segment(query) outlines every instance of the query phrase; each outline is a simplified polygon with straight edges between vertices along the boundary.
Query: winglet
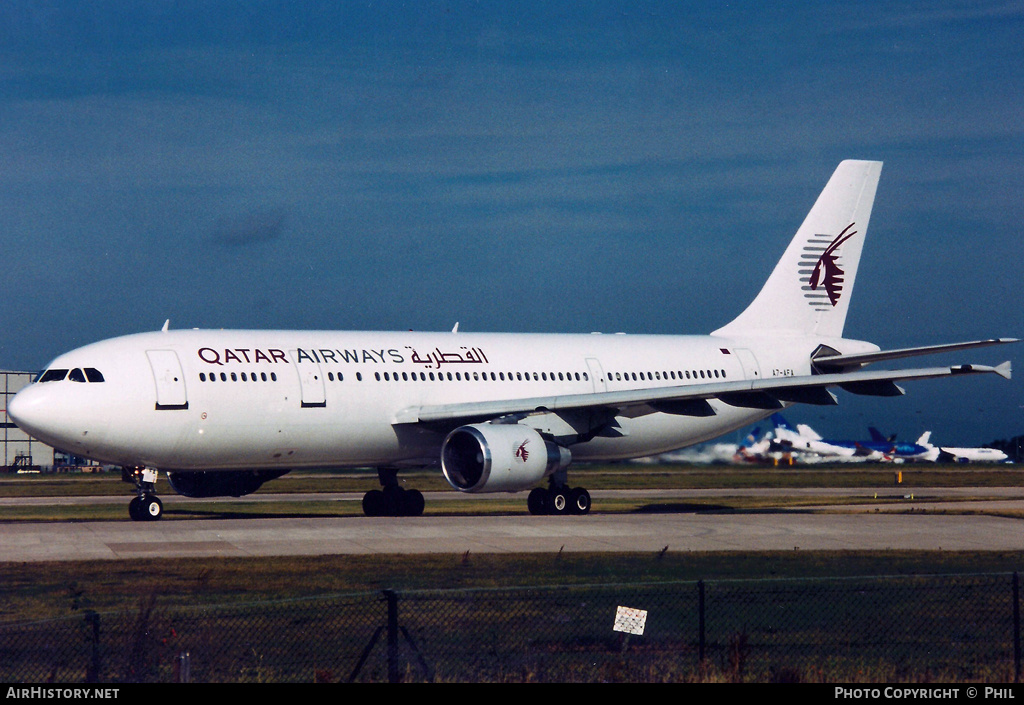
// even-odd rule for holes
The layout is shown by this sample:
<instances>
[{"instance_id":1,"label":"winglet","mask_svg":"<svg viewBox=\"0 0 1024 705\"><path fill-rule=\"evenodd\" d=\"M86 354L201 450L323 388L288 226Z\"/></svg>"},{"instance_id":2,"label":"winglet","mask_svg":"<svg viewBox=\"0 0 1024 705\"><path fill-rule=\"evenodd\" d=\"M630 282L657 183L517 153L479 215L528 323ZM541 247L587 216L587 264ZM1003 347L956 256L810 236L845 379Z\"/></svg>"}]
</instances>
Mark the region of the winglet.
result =
<instances>
[{"instance_id":1,"label":"winglet","mask_svg":"<svg viewBox=\"0 0 1024 705\"><path fill-rule=\"evenodd\" d=\"M1001 376L1006 379L1011 379L1011 374L1012 370L1011 361L1006 361L999 365L994 368L995 373Z\"/></svg>"},{"instance_id":2,"label":"winglet","mask_svg":"<svg viewBox=\"0 0 1024 705\"><path fill-rule=\"evenodd\" d=\"M161 329L162 332L167 332L169 329L169 319L166 319Z\"/></svg>"}]
</instances>

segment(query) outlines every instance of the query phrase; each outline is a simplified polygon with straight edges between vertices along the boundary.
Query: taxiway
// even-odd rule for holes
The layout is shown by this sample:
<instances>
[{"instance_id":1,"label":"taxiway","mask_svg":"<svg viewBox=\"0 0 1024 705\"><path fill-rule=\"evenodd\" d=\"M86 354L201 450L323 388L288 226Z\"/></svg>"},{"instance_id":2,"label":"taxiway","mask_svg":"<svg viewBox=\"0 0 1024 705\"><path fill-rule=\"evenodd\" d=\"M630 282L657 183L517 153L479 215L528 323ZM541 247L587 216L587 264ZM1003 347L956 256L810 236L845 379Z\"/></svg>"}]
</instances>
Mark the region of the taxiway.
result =
<instances>
[{"instance_id":1,"label":"taxiway","mask_svg":"<svg viewBox=\"0 0 1024 705\"><path fill-rule=\"evenodd\" d=\"M705 494L698 490L666 494L648 511L633 513L602 513L597 509L586 517L534 517L525 513L493 516L427 516L412 518L323 517L201 518L153 522L111 521L79 522L0 522L0 562L111 560L165 557L229 557L361 554L571 552L746 551L808 550L1024 550L1024 521L1012 515L1024 511L1024 493L1019 489L917 489L914 494L897 494L890 487L878 501L831 507L802 507L756 511L703 511L680 501ZM70 498L64 501L124 501L123 497L109 498ZM37 501L56 501L3 499L0 506ZM338 495L337 501L355 501L356 495Z\"/></svg>"}]
</instances>

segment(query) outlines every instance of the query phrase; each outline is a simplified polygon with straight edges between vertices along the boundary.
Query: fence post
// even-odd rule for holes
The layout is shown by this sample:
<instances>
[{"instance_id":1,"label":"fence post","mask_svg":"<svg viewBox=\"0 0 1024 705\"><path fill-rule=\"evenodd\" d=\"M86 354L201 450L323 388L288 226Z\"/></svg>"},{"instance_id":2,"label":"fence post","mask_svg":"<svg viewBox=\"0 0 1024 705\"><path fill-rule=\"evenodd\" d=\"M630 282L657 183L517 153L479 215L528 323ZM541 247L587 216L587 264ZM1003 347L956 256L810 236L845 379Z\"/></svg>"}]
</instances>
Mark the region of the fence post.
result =
<instances>
[{"instance_id":1,"label":"fence post","mask_svg":"<svg viewBox=\"0 0 1024 705\"><path fill-rule=\"evenodd\" d=\"M705 656L705 588L703 580L698 580L698 595L699 599L698 603L699 617L698 652L699 663L703 663Z\"/></svg>"},{"instance_id":2,"label":"fence post","mask_svg":"<svg viewBox=\"0 0 1024 705\"><path fill-rule=\"evenodd\" d=\"M1013 574L1012 587L1013 585L1013 632L1014 648L1015 682L1020 683L1021 665L1020 608L1019 597L1019 575L1016 570Z\"/></svg>"},{"instance_id":3,"label":"fence post","mask_svg":"<svg viewBox=\"0 0 1024 705\"><path fill-rule=\"evenodd\" d=\"M176 683L191 683L191 669L190 652L183 651L178 654L175 664Z\"/></svg>"},{"instance_id":4,"label":"fence post","mask_svg":"<svg viewBox=\"0 0 1024 705\"><path fill-rule=\"evenodd\" d=\"M91 626L90 639L90 659L86 674L86 682L91 683L98 683L101 666L100 661L100 616L96 612L89 610L84 617L86 623Z\"/></svg>"},{"instance_id":5,"label":"fence post","mask_svg":"<svg viewBox=\"0 0 1024 705\"><path fill-rule=\"evenodd\" d=\"M394 683L401 682L398 665L398 600L397 593L392 590L384 590L384 594L387 600L388 608L387 635L387 648L388 676L389 682Z\"/></svg>"}]
</instances>

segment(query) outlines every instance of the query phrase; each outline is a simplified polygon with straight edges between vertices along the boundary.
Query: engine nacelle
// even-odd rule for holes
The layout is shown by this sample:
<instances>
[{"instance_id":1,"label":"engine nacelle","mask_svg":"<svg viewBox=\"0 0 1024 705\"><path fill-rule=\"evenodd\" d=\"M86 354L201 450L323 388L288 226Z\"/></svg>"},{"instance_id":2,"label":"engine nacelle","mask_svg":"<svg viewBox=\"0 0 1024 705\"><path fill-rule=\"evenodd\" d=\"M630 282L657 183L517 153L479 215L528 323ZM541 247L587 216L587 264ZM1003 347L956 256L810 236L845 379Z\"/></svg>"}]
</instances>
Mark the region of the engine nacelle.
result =
<instances>
[{"instance_id":1,"label":"engine nacelle","mask_svg":"<svg viewBox=\"0 0 1024 705\"><path fill-rule=\"evenodd\" d=\"M168 472L167 476L171 486L178 494L193 498L222 497L227 496L240 497L256 491L265 482L286 474L288 470L263 471L259 470L242 470L238 471L192 471Z\"/></svg>"},{"instance_id":2,"label":"engine nacelle","mask_svg":"<svg viewBox=\"0 0 1024 705\"><path fill-rule=\"evenodd\" d=\"M492 424L486 423L463 426L451 432L442 446L441 457L443 473L448 482L457 490L465 492L488 492L517 491L530 488L545 477L570 464L571 454L568 449L543 439L535 429L520 424Z\"/></svg>"}]
</instances>

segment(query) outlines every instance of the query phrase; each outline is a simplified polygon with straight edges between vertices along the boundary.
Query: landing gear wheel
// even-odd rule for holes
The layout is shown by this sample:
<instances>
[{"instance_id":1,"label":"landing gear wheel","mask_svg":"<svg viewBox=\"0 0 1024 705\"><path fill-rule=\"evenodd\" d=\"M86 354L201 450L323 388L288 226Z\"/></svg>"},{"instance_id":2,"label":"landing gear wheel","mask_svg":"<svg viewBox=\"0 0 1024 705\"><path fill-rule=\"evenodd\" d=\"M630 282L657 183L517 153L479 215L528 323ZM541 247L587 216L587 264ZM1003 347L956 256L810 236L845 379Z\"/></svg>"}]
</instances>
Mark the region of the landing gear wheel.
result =
<instances>
[{"instance_id":1,"label":"landing gear wheel","mask_svg":"<svg viewBox=\"0 0 1024 705\"><path fill-rule=\"evenodd\" d=\"M383 493L385 499L384 508L385 516L401 516L404 505L405 494L405 490L396 485L394 486L384 486Z\"/></svg>"},{"instance_id":2,"label":"landing gear wheel","mask_svg":"<svg viewBox=\"0 0 1024 705\"><path fill-rule=\"evenodd\" d=\"M542 488L539 487L532 489L528 496L528 508L531 515L542 515L547 514L546 502L547 498L547 491Z\"/></svg>"},{"instance_id":3,"label":"landing gear wheel","mask_svg":"<svg viewBox=\"0 0 1024 705\"><path fill-rule=\"evenodd\" d=\"M133 498L129 504L129 512L130 518L134 521L154 521L162 518L162 503L157 496L147 495L149 496L137 497Z\"/></svg>"},{"instance_id":4,"label":"landing gear wheel","mask_svg":"<svg viewBox=\"0 0 1024 705\"><path fill-rule=\"evenodd\" d=\"M589 513L591 506L591 499L588 491L583 488L575 488L569 491L569 510L571 514L582 515Z\"/></svg>"},{"instance_id":5,"label":"landing gear wheel","mask_svg":"<svg viewBox=\"0 0 1024 705\"><path fill-rule=\"evenodd\" d=\"M146 520L153 521L160 519L162 516L162 503L156 496L150 496L143 500L141 505Z\"/></svg>"},{"instance_id":6,"label":"landing gear wheel","mask_svg":"<svg viewBox=\"0 0 1024 705\"><path fill-rule=\"evenodd\" d=\"M368 517L378 517L385 515L386 503L384 493L380 490L370 490L363 496L362 505L364 515Z\"/></svg>"},{"instance_id":7,"label":"landing gear wheel","mask_svg":"<svg viewBox=\"0 0 1024 705\"><path fill-rule=\"evenodd\" d=\"M405 502L405 516L422 516L425 508L425 500L422 493L418 490L412 489L406 491Z\"/></svg>"},{"instance_id":8,"label":"landing gear wheel","mask_svg":"<svg viewBox=\"0 0 1024 705\"><path fill-rule=\"evenodd\" d=\"M548 490L546 501L546 507L549 514L556 515L567 514L569 506L569 501L566 487L553 487Z\"/></svg>"},{"instance_id":9,"label":"landing gear wheel","mask_svg":"<svg viewBox=\"0 0 1024 705\"><path fill-rule=\"evenodd\" d=\"M425 508L425 500L421 492L415 489L407 490L397 486L388 486L380 490L370 490L364 496L362 503L364 515L368 517L395 516L421 516Z\"/></svg>"},{"instance_id":10,"label":"landing gear wheel","mask_svg":"<svg viewBox=\"0 0 1024 705\"><path fill-rule=\"evenodd\" d=\"M583 488L570 488L564 485L554 485L548 488L535 488L529 492L527 504L529 511L532 515L584 515L589 513L591 508L591 498L589 492Z\"/></svg>"}]
</instances>

